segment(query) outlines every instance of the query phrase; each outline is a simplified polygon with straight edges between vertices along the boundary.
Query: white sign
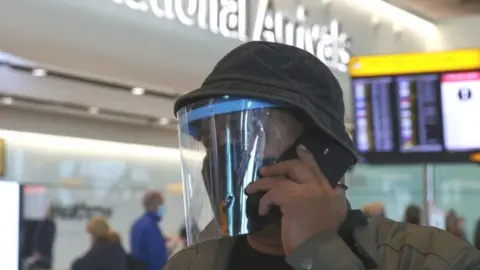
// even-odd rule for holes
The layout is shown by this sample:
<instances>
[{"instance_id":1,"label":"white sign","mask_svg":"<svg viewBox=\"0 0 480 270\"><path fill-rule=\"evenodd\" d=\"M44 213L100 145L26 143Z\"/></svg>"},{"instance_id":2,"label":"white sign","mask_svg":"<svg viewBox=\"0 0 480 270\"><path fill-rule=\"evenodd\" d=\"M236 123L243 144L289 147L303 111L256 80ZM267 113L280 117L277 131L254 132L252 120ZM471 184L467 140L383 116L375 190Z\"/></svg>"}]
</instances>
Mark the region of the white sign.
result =
<instances>
[{"instance_id":1,"label":"white sign","mask_svg":"<svg viewBox=\"0 0 480 270\"><path fill-rule=\"evenodd\" d=\"M11 181L0 181L0 211L2 214L2 221L0 224L0 236L2 240L0 242L0 269L5 270L16 270L20 269L19 263L20 237L21 201L21 191L19 183Z\"/></svg>"},{"instance_id":2,"label":"white sign","mask_svg":"<svg viewBox=\"0 0 480 270\"><path fill-rule=\"evenodd\" d=\"M333 20L327 25L320 25L316 24L310 25L306 24L307 17L305 8L301 6L297 8L295 18L288 18L279 11L274 9L270 0L259 0L252 29L248 29L249 21L249 12L250 8L247 4L247 0L112 0L116 3L124 5L136 11L149 12L160 18L176 20L186 26L196 26L204 30L230 38L237 39L241 41L260 40L288 44L309 51L333 69L343 72L347 72L347 68L351 55L349 51L350 45L348 35L341 31L339 21Z\"/></svg>"},{"instance_id":3,"label":"white sign","mask_svg":"<svg viewBox=\"0 0 480 270\"><path fill-rule=\"evenodd\" d=\"M44 219L47 213L49 207L49 203L46 192L46 188L41 186L23 186L23 218L31 220L40 220Z\"/></svg>"}]
</instances>

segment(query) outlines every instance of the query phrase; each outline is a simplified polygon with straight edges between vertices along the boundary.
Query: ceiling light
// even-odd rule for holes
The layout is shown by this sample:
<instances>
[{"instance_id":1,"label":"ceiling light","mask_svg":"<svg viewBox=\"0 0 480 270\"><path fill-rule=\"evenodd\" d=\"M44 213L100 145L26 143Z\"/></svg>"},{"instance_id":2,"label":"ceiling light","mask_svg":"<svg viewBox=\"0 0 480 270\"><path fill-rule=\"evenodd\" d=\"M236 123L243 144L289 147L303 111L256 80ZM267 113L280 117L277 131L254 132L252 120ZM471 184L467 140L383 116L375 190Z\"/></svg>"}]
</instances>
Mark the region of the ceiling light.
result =
<instances>
[{"instance_id":1,"label":"ceiling light","mask_svg":"<svg viewBox=\"0 0 480 270\"><path fill-rule=\"evenodd\" d=\"M145 91L146 90L140 87L135 87L133 88L132 89L132 94L134 95L141 96L139 95L144 95Z\"/></svg>"},{"instance_id":2,"label":"ceiling light","mask_svg":"<svg viewBox=\"0 0 480 270\"><path fill-rule=\"evenodd\" d=\"M99 113L99 109L96 107L90 107L89 109L89 113L92 114L98 114Z\"/></svg>"},{"instance_id":3,"label":"ceiling light","mask_svg":"<svg viewBox=\"0 0 480 270\"><path fill-rule=\"evenodd\" d=\"M47 71L43 69L33 69L32 71L32 75L38 77L43 77L47 75Z\"/></svg>"},{"instance_id":4,"label":"ceiling light","mask_svg":"<svg viewBox=\"0 0 480 270\"><path fill-rule=\"evenodd\" d=\"M167 184L166 188L167 192L175 193L178 194L182 194L183 192L183 186L181 182L177 182L179 183L171 183Z\"/></svg>"},{"instance_id":5,"label":"ceiling light","mask_svg":"<svg viewBox=\"0 0 480 270\"><path fill-rule=\"evenodd\" d=\"M394 24L392 28L394 32L394 33L398 33L402 31L402 27L400 25L396 24Z\"/></svg>"},{"instance_id":6,"label":"ceiling light","mask_svg":"<svg viewBox=\"0 0 480 270\"><path fill-rule=\"evenodd\" d=\"M4 97L1 99L1 103L5 105L9 105L13 104L14 101L13 98L9 97Z\"/></svg>"},{"instance_id":7,"label":"ceiling light","mask_svg":"<svg viewBox=\"0 0 480 270\"><path fill-rule=\"evenodd\" d=\"M9 130L0 130L0 137L7 141L12 148L25 149L36 151L50 151L53 153L62 153L68 156L83 156L87 154L96 153L99 157L104 158L124 156L141 160L157 161L166 162L167 166L173 165L178 166L180 158L180 150L177 148L171 148L152 146L134 144L88 139L24 132L13 131ZM183 149L181 154L190 160L202 161L204 157L205 153L201 151L195 151Z\"/></svg>"},{"instance_id":8,"label":"ceiling light","mask_svg":"<svg viewBox=\"0 0 480 270\"><path fill-rule=\"evenodd\" d=\"M344 2L348 4L353 5L358 8L362 8L370 13L370 17L373 16L380 16L380 19L384 19L391 20L392 23L398 23L403 28L410 28L411 30L421 32L427 35L433 35L438 34L438 28L434 23L393 5L383 0L371 0L367 1L361 0L345 0ZM368 5L364 4L368 1Z\"/></svg>"},{"instance_id":9,"label":"ceiling light","mask_svg":"<svg viewBox=\"0 0 480 270\"><path fill-rule=\"evenodd\" d=\"M158 122L160 125L165 126L163 125L168 125L170 122L171 121L167 118L160 118Z\"/></svg>"}]
</instances>

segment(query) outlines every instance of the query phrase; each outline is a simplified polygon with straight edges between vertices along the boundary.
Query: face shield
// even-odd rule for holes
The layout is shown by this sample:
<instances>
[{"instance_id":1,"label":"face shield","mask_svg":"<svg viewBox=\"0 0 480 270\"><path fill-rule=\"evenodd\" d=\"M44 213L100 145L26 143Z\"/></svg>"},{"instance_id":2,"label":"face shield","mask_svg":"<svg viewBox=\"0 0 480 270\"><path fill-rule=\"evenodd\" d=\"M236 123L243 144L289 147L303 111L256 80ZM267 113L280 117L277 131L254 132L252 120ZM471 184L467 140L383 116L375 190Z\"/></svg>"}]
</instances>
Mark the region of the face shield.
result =
<instances>
[{"instance_id":1,"label":"face shield","mask_svg":"<svg viewBox=\"0 0 480 270\"><path fill-rule=\"evenodd\" d=\"M246 195L244 191L247 185L257 179L258 170L263 166L274 163L295 141L301 132L301 125L287 112L285 107L257 100L222 97L199 102L178 111L179 125L179 134L186 219L187 237L189 244L204 240L244 234L257 230L273 217L258 217L258 204L259 196Z\"/></svg>"},{"instance_id":2,"label":"face shield","mask_svg":"<svg viewBox=\"0 0 480 270\"><path fill-rule=\"evenodd\" d=\"M258 206L263 193L246 195L244 190L250 183L258 179L258 170L264 166L285 160L297 158L296 147L299 143L305 145L314 155L318 164L333 187L354 162L353 156L344 148L316 128L309 128L308 120L300 123L299 119L309 119L293 108L253 99L226 97L205 100L192 104L178 111L179 125L179 135L186 220L187 240L189 244L211 239L246 234L263 229L268 223L277 222L280 226L281 214L280 209L274 206L268 215L258 216Z\"/></svg>"}]
</instances>

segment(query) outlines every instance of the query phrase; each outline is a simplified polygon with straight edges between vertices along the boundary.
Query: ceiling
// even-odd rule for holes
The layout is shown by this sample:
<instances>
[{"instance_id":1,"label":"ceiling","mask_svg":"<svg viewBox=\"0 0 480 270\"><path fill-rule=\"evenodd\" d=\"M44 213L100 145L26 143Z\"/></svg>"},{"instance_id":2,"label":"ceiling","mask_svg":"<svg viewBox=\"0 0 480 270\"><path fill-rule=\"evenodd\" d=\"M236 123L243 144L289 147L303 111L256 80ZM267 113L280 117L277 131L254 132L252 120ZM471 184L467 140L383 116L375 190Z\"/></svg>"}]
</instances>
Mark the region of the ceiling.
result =
<instances>
[{"instance_id":1,"label":"ceiling","mask_svg":"<svg viewBox=\"0 0 480 270\"><path fill-rule=\"evenodd\" d=\"M417 14L429 20L437 22L454 18L471 15L478 13L480 13L480 0L388 0L386 1L399 7L407 10Z\"/></svg>"},{"instance_id":2,"label":"ceiling","mask_svg":"<svg viewBox=\"0 0 480 270\"><path fill-rule=\"evenodd\" d=\"M0 106L6 106L24 109L32 111L46 111L83 117L133 124L146 125L166 129L174 129L177 122L173 115L173 100L178 96L174 94L167 94L147 89L72 75L42 68L36 68L40 65L33 62L4 53L0 53Z\"/></svg>"},{"instance_id":3,"label":"ceiling","mask_svg":"<svg viewBox=\"0 0 480 270\"><path fill-rule=\"evenodd\" d=\"M160 19L149 13L136 11L113 3L113 0L87 0L79 1L45 0L41 1L17 0L3 3L0 13L0 49L9 52L0 57L0 96L4 106L19 106L98 118L174 128L173 101L180 95L197 87L219 59L226 53L242 42L192 26L187 27L174 20ZM323 4L323 10L311 4L312 17L320 24L329 23L332 18L346 23L341 26L351 37L354 43L353 54L388 53L426 50L423 44L424 36L404 31L401 38L392 30L391 25L404 23L408 20L393 19L387 14L376 27L364 28L372 23L371 14L361 10L363 0L344 0ZM335 73L344 90L345 104L352 102L349 87L349 79L347 73ZM298 2L276 0L278 10L295 10ZM393 0L399 7L416 0ZM144 93L140 95L132 92L133 88L142 88ZM347 110L347 121L352 119L351 110ZM311 2L319 3L319 0L306 0L302 3ZM382 42L371 42L382 37ZM347 8L343 2L353 6ZM38 70L47 71L41 75ZM13 104L8 97L15 99ZM419 36L422 42L416 42ZM333 18L329 13L336 14ZM431 0L437 2L446 0Z\"/></svg>"},{"instance_id":4,"label":"ceiling","mask_svg":"<svg viewBox=\"0 0 480 270\"><path fill-rule=\"evenodd\" d=\"M0 52L0 102L0 107L9 107L27 110L33 112L50 112L80 117L146 126L167 130L176 130L178 122L173 113L173 106L175 99L182 94L167 93L154 89L148 89L75 75L36 67L41 66L34 62L5 53ZM347 121L346 126L350 132L353 128L353 124Z\"/></svg>"}]
</instances>

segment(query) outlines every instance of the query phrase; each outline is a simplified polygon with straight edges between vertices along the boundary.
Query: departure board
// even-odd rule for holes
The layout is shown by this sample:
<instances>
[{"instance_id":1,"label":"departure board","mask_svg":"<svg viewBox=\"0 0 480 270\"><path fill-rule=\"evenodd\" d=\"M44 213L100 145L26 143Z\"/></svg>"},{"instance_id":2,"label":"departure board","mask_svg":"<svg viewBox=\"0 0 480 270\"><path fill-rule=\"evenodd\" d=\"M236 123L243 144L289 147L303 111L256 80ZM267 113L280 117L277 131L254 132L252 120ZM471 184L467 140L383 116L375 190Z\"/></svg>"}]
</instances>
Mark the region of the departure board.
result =
<instances>
[{"instance_id":1,"label":"departure board","mask_svg":"<svg viewBox=\"0 0 480 270\"><path fill-rule=\"evenodd\" d=\"M439 99L437 92L437 87L439 79L439 75L417 75L415 76L402 76L396 78L395 86L395 90L397 97L397 108L399 117L398 121L399 137L399 147L401 152L437 152L442 150L442 134L440 118L441 112L438 105Z\"/></svg>"},{"instance_id":2,"label":"departure board","mask_svg":"<svg viewBox=\"0 0 480 270\"><path fill-rule=\"evenodd\" d=\"M457 162L465 160L471 152L480 151L480 121L472 121L474 115L480 115L480 72L438 73L360 78L352 78L352 86L354 101L355 128L354 137L355 143L360 154L364 156L366 162L375 163L407 163L430 162Z\"/></svg>"},{"instance_id":3,"label":"departure board","mask_svg":"<svg viewBox=\"0 0 480 270\"><path fill-rule=\"evenodd\" d=\"M356 96L355 109L355 113L357 120L356 130L358 142L358 147L361 152L375 151L382 152L388 152L394 149L391 113L390 101L392 92L390 88L392 83L392 78L375 78L359 80L354 85Z\"/></svg>"},{"instance_id":4,"label":"departure board","mask_svg":"<svg viewBox=\"0 0 480 270\"><path fill-rule=\"evenodd\" d=\"M353 139L364 163L388 164L451 163L480 163L480 122L477 118L480 114L480 48L451 51L378 55L353 56L349 64L349 73L351 77L354 123Z\"/></svg>"}]
</instances>

